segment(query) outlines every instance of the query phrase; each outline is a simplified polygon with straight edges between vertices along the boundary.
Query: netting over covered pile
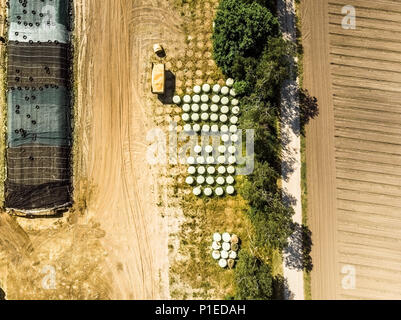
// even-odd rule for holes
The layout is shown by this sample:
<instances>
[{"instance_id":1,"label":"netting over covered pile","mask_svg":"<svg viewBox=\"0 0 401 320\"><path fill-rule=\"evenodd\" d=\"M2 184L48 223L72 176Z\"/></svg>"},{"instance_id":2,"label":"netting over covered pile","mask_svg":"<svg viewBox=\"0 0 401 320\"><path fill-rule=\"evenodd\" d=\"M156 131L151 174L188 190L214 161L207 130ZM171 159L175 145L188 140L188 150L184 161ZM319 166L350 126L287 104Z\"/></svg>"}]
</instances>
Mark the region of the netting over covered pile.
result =
<instances>
[{"instance_id":1,"label":"netting over covered pile","mask_svg":"<svg viewBox=\"0 0 401 320\"><path fill-rule=\"evenodd\" d=\"M71 188L70 177L71 129L71 113L69 85L69 11L69 0L10 0L9 21L10 21L8 51L8 108L6 206L17 210L45 210L68 205L70 201Z\"/></svg>"}]
</instances>

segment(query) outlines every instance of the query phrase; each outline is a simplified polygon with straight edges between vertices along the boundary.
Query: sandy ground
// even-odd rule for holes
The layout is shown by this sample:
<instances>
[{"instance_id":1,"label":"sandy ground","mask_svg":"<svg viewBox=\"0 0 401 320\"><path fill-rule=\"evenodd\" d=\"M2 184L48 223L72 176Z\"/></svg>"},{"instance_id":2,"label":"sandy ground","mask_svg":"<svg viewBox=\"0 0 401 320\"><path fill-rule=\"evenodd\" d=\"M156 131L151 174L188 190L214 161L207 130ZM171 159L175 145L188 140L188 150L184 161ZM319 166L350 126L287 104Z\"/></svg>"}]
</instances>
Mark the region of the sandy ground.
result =
<instances>
[{"instance_id":1,"label":"sandy ground","mask_svg":"<svg viewBox=\"0 0 401 320\"><path fill-rule=\"evenodd\" d=\"M304 1L303 10L305 57L305 84L320 101L321 116L309 126L307 139L309 211L314 243L313 257L314 269L312 276L312 298L365 299L399 299L401 295L401 220L400 216L401 202L400 122L401 74L398 70L401 59L401 45L394 40L394 31L401 28L401 3L393 1L374 1L355 0L350 3L356 7L357 26L355 30L344 30L341 26L341 9L346 4L341 1ZM350 269L355 281L348 282Z\"/></svg>"},{"instance_id":2,"label":"sandy ground","mask_svg":"<svg viewBox=\"0 0 401 320\"><path fill-rule=\"evenodd\" d=\"M161 1L109 0L105 1L89 0L75 0L79 58L78 78L79 82L79 127L82 146L76 160L79 164L76 174L87 179L93 189L88 205L88 217L99 221L106 234L103 244L109 254L108 263L113 275L113 298L124 299L157 299L169 297L168 283L168 230L167 223L156 204L158 199L158 168L149 166L145 158L147 145L146 136L148 131L153 128L151 109L143 95L144 90L150 91L141 75L146 74L150 62L149 57L153 43L167 38L173 39L178 32L176 24L179 19L166 9Z\"/></svg>"},{"instance_id":3,"label":"sandy ground","mask_svg":"<svg viewBox=\"0 0 401 320\"><path fill-rule=\"evenodd\" d=\"M309 227L312 232L313 245L311 254L314 267L311 274L312 280L312 299L336 299L337 274L336 255L337 250L336 229L336 189L334 143L334 119L329 58L328 4L328 0L303 0L301 4L302 32L304 51L304 86L309 90L310 94L318 98L320 113L319 117L311 122L307 129L306 140L307 176Z\"/></svg>"},{"instance_id":4,"label":"sandy ground","mask_svg":"<svg viewBox=\"0 0 401 320\"><path fill-rule=\"evenodd\" d=\"M282 124L282 134L283 156L287 165L283 165L283 174L282 185L284 192L292 198L292 206L294 210L293 222L302 226L301 176L301 156L300 123L298 97L296 93L298 88L297 81L294 76L294 79L289 80L284 84L282 92L282 113L286 115ZM302 246L302 244L294 243L293 239L298 239L295 237L290 237L289 242L289 247L284 255L283 264L283 272L288 284L288 289L284 296L288 299L304 300L304 287L303 270L292 267L287 261L287 257L294 254L292 249L296 247ZM290 41L296 42L295 17L295 5L293 0L281 0L277 2L281 27L284 36ZM291 170L287 169L291 166Z\"/></svg>"}]
</instances>

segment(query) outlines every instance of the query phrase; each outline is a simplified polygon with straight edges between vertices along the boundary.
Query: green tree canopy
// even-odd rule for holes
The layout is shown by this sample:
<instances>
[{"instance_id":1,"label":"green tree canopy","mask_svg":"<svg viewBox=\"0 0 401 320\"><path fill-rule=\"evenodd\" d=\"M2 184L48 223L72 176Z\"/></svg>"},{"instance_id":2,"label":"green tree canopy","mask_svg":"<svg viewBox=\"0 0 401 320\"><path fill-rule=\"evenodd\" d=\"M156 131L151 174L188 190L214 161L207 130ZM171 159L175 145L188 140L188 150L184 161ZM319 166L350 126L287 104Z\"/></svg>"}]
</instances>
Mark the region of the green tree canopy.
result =
<instances>
[{"instance_id":1,"label":"green tree canopy","mask_svg":"<svg viewBox=\"0 0 401 320\"><path fill-rule=\"evenodd\" d=\"M243 249L239 254L239 260L236 268L235 279L237 286L236 298L240 300L271 300L273 292L272 284L273 282L270 267L254 256L249 252Z\"/></svg>"},{"instance_id":2,"label":"green tree canopy","mask_svg":"<svg viewBox=\"0 0 401 320\"><path fill-rule=\"evenodd\" d=\"M259 57L268 43L268 37L279 35L279 25L278 21L268 9L257 2L252 2L241 0L222 0L219 5L215 21L215 27L213 36L214 52L214 57L217 63L226 75L231 76L233 63L238 56L243 57Z\"/></svg>"}]
</instances>

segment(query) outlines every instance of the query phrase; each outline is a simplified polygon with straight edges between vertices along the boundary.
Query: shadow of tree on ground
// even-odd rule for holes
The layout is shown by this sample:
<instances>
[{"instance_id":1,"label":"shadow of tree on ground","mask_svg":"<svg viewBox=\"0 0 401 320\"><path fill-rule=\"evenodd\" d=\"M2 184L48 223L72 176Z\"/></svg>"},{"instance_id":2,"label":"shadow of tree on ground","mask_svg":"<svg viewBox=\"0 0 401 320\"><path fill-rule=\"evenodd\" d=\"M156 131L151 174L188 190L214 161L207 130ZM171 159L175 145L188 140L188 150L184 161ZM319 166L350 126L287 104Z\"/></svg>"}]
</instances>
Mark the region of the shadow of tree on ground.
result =
<instances>
[{"instance_id":1,"label":"shadow of tree on ground","mask_svg":"<svg viewBox=\"0 0 401 320\"><path fill-rule=\"evenodd\" d=\"M305 225L294 224L294 231L289 240L289 243L286 249L284 249L284 259L285 265L289 268L297 270L304 270L310 272L313 268L312 259L310 255L313 243L312 242L312 234L310 230Z\"/></svg>"}]
</instances>

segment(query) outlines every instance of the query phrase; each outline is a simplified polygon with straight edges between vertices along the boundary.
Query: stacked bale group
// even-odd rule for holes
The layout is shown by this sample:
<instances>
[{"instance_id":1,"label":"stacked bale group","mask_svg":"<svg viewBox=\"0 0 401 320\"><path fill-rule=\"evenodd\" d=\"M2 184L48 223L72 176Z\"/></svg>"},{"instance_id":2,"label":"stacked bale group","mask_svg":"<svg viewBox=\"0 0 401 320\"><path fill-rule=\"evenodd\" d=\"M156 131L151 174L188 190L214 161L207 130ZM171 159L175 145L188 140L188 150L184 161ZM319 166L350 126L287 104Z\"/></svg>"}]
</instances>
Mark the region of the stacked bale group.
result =
<instances>
[{"instance_id":1,"label":"stacked bale group","mask_svg":"<svg viewBox=\"0 0 401 320\"><path fill-rule=\"evenodd\" d=\"M71 105L69 72L70 68L70 40L69 36L70 22L70 0L10 0L9 4L8 65L8 105L6 206L13 209L24 210L44 210L67 206L71 201L70 165L71 137Z\"/></svg>"}]
</instances>

